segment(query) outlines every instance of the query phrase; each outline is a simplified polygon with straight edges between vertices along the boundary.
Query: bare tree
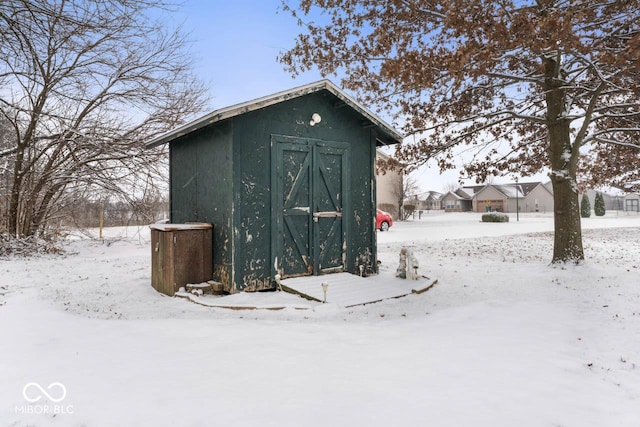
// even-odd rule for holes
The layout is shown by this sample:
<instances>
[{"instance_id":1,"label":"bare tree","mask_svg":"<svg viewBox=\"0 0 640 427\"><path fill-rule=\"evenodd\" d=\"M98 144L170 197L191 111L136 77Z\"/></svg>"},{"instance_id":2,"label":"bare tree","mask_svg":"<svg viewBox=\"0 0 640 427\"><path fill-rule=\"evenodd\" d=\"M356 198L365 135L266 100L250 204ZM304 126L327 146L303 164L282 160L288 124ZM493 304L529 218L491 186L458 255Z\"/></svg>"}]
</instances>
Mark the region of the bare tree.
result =
<instances>
[{"instance_id":1,"label":"bare tree","mask_svg":"<svg viewBox=\"0 0 640 427\"><path fill-rule=\"evenodd\" d=\"M450 192L452 192L460 188L460 184L457 182L449 182L445 184L444 183L443 190L445 193Z\"/></svg>"},{"instance_id":2,"label":"bare tree","mask_svg":"<svg viewBox=\"0 0 640 427\"><path fill-rule=\"evenodd\" d=\"M402 186L398 187L398 191L396 194L398 199L399 213L400 220L405 220L409 218L417 208L416 203L416 196L419 191L419 188L417 182L414 177L407 173L404 174L402 182Z\"/></svg>"},{"instance_id":3,"label":"bare tree","mask_svg":"<svg viewBox=\"0 0 640 427\"><path fill-rule=\"evenodd\" d=\"M0 164L9 175L7 181L9 200L6 228L14 235L31 235L46 232L47 226L77 195L105 191L143 198L163 169L162 161L165 157L161 150L144 150L144 141L179 124L204 108L206 102L205 89L191 73L191 59L186 49L187 41L182 31L152 17L166 16L172 6L162 1L134 0L4 0L0 5L0 117L9 124L10 137L7 143L0 146Z\"/></svg>"},{"instance_id":4,"label":"bare tree","mask_svg":"<svg viewBox=\"0 0 640 427\"><path fill-rule=\"evenodd\" d=\"M10 200L9 185L11 175L10 164L8 156L4 157L0 156L0 231L7 228L8 222L9 200ZM4 117L0 116L0 153L11 149L14 138L11 125Z\"/></svg>"},{"instance_id":5,"label":"bare tree","mask_svg":"<svg viewBox=\"0 0 640 427\"><path fill-rule=\"evenodd\" d=\"M531 175L548 166L554 192L555 241L552 262L579 262L584 258L580 220L577 178L581 152L587 150L605 155L609 145L639 149L640 133L639 61L640 43L640 1L507 0L503 1L457 0L428 1L418 0L379 1L359 0L286 0L284 5L304 28L294 47L280 56L294 75L316 66L324 75L344 73L343 86L356 92L364 103L381 105L381 110L402 119L406 135L416 135L417 142L403 145L396 157L408 166L417 166L435 158L442 169L455 168L453 150L470 146L473 157L466 165L466 173L482 182L488 174ZM321 11L322 19L317 23L306 18L310 15L318 16Z\"/></svg>"}]
</instances>

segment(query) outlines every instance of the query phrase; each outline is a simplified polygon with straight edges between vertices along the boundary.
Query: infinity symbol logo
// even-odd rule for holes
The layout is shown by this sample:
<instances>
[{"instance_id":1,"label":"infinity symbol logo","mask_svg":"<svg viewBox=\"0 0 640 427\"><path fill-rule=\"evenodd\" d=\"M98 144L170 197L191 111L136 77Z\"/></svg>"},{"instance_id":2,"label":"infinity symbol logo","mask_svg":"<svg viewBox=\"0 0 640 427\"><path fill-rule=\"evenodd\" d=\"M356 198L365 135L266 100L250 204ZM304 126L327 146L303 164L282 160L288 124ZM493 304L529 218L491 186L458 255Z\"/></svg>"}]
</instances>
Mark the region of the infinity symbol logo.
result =
<instances>
[{"instance_id":1,"label":"infinity symbol logo","mask_svg":"<svg viewBox=\"0 0 640 427\"><path fill-rule=\"evenodd\" d=\"M33 403L39 401L43 396L47 398L51 401L56 403L62 401L66 396L67 392L66 387L62 384L58 382L51 383L46 390L39 384L34 382L30 382L24 386L23 391L23 396L28 402ZM55 397L50 394L47 390L52 391L52 387L54 389L58 389L61 393L59 397ZM30 393L32 395L37 392L38 391L40 392L34 397L30 397ZM35 388L36 392L29 392Z\"/></svg>"}]
</instances>

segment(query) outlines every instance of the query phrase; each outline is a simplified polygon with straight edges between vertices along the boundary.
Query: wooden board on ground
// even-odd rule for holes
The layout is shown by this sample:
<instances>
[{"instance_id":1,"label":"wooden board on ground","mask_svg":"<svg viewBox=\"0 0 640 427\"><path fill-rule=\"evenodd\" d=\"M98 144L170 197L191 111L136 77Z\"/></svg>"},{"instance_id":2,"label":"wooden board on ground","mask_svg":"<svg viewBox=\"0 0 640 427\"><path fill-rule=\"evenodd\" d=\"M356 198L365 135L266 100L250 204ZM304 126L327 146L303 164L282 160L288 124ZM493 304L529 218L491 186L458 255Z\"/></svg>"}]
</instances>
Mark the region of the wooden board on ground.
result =
<instances>
[{"instance_id":1,"label":"wooden board on ground","mask_svg":"<svg viewBox=\"0 0 640 427\"><path fill-rule=\"evenodd\" d=\"M199 296L185 291L175 292L175 296L187 299L194 303L213 308L223 308L235 310L281 310L285 309L306 310L313 308L313 305L301 298L282 292L269 292L249 293L243 292L231 295L222 296L206 295Z\"/></svg>"},{"instance_id":2,"label":"wooden board on ground","mask_svg":"<svg viewBox=\"0 0 640 427\"><path fill-rule=\"evenodd\" d=\"M326 302L348 307L377 302L387 299L402 297L414 293L423 293L435 285L437 280L422 277L418 280L406 280L387 275L376 275L365 278L347 273L336 273L317 276L306 276L282 280L283 289L289 292L295 293L316 301L324 301L322 282L327 284Z\"/></svg>"}]
</instances>

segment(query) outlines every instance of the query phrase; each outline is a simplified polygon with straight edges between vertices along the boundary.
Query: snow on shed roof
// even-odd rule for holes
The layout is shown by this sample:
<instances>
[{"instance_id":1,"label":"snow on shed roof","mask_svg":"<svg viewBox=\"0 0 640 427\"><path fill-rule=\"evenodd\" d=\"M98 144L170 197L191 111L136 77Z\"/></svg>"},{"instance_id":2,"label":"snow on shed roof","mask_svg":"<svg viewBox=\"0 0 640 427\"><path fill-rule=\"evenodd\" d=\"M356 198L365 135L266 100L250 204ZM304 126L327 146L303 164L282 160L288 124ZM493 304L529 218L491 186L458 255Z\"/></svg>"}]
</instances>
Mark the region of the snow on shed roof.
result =
<instances>
[{"instance_id":1,"label":"snow on shed roof","mask_svg":"<svg viewBox=\"0 0 640 427\"><path fill-rule=\"evenodd\" d=\"M145 144L146 148L150 148L158 146L180 137L188 134L208 125L230 118L252 111L322 90L326 90L331 93L368 120L381 132L385 139L378 141L383 145L401 143L404 136L390 125L363 106L357 101L348 95L329 80L325 79L317 82L308 84L242 103L216 110L204 116L153 139Z\"/></svg>"}]
</instances>

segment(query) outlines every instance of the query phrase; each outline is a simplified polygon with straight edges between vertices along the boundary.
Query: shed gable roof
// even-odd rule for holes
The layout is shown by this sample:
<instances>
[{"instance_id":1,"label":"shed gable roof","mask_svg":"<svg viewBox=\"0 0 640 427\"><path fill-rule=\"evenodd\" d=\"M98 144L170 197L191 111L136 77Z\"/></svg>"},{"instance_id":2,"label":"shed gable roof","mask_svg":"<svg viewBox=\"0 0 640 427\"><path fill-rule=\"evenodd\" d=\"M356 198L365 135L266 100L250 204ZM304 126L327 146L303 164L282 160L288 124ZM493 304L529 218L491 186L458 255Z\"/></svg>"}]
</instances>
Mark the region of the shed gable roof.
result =
<instances>
[{"instance_id":1,"label":"shed gable roof","mask_svg":"<svg viewBox=\"0 0 640 427\"><path fill-rule=\"evenodd\" d=\"M402 143L403 135L344 92L329 80L325 79L317 82L308 84L242 103L216 110L191 122L153 139L145 144L146 148L156 147L193 132L208 125L230 118L292 99L325 90L331 93L370 122L382 135L384 139L378 141L384 145Z\"/></svg>"}]
</instances>

